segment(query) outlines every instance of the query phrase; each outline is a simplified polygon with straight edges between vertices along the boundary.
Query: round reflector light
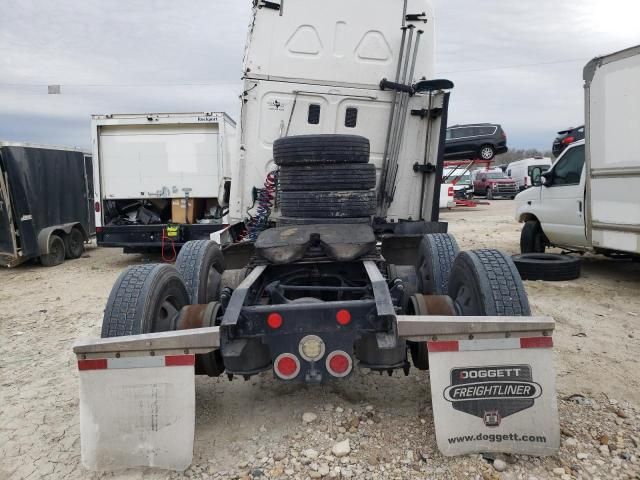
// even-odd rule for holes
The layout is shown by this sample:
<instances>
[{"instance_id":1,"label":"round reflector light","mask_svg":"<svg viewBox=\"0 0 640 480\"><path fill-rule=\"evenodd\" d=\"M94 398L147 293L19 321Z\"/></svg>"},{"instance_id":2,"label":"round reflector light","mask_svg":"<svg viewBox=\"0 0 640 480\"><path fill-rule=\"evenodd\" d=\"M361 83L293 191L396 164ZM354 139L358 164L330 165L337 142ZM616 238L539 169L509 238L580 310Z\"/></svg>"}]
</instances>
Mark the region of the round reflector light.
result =
<instances>
[{"instance_id":1,"label":"round reflector light","mask_svg":"<svg viewBox=\"0 0 640 480\"><path fill-rule=\"evenodd\" d=\"M273 329L277 329L281 327L283 322L283 319L281 315L277 313L272 313L268 315L267 322L268 326Z\"/></svg>"},{"instance_id":2,"label":"round reflector light","mask_svg":"<svg viewBox=\"0 0 640 480\"><path fill-rule=\"evenodd\" d=\"M331 353L327 356L326 365L327 369L332 376L339 377L345 377L351 372L353 365L352 359L346 352L337 350Z\"/></svg>"},{"instance_id":3,"label":"round reflector light","mask_svg":"<svg viewBox=\"0 0 640 480\"><path fill-rule=\"evenodd\" d=\"M336 314L336 319L339 324L344 326L349 324L351 321L351 316L350 311L342 309L344 310L339 310Z\"/></svg>"},{"instance_id":4,"label":"round reflector light","mask_svg":"<svg viewBox=\"0 0 640 480\"><path fill-rule=\"evenodd\" d=\"M299 351L301 356L304 360L311 361L316 361L320 359L324 356L325 350L325 345L323 340L319 337L315 335L308 335L301 340L299 344Z\"/></svg>"},{"instance_id":5,"label":"round reflector light","mask_svg":"<svg viewBox=\"0 0 640 480\"><path fill-rule=\"evenodd\" d=\"M300 363L298 359L292 354L284 353L277 357L274 363L274 370L277 376L282 379L286 380L290 380L296 377L300 371Z\"/></svg>"}]
</instances>

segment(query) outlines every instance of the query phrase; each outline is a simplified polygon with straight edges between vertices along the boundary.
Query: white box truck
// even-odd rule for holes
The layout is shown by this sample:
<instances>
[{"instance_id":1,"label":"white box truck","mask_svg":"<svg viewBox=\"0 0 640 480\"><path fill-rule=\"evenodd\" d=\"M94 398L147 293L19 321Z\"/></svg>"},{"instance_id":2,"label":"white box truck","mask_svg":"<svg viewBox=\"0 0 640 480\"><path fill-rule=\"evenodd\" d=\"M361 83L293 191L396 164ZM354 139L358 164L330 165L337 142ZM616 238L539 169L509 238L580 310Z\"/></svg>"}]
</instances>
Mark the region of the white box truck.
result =
<instances>
[{"instance_id":1,"label":"white box truck","mask_svg":"<svg viewBox=\"0 0 640 480\"><path fill-rule=\"evenodd\" d=\"M211 234L222 229L229 202L232 155L236 152L235 122L225 113L172 113L168 114L138 114L94 115L92 119L92 144L94 163L95 200L97 244L104 247L119 247L130 253L166 247L178 247L190 240L209 239Z\"/></svg>"},{"instance_id":2,"label":"white box truck","mask_svg":"<svg viewBox=\"0 0 640 480\"><path fill-rule=\"evenodd\" d=\"M544 173L534 169L531 176L538 187L526 190L517 196L517 220L524 223L521 239L521 249L523 253L543 252L546 246L556 246L579 251L591 251L608 255L640 257L640 198L637 191L640 186L640 139L637 134L640 124L640 45L613 54L597 58L588 63L584 70L586 118L586 139L571 144L556 161L550 170Z\"/></svg>"}]
</instances>

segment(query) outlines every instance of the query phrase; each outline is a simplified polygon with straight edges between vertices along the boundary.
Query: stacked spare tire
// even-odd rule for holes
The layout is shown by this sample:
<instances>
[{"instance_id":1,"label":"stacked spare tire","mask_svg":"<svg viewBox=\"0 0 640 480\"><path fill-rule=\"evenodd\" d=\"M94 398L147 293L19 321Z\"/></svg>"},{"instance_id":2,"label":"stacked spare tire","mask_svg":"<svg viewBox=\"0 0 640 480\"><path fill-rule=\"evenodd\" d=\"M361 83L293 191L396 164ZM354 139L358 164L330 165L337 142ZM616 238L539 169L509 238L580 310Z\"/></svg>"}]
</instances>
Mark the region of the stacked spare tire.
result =
<instances>
[{"instance_id":1,"label":"stacked spare tire","mask_svg":"<svg viewBox=\"0 0 640 480\"><path fill-rule=\"evenodd\" d=\"M305 135L280 138L275 141L273 151L275 163L280 167L278 178L280 218L278 222L278 226L310 224L352 223L370 223L376 208L376 173L375 166L369 163L370 153L370 146L368 138L352 135Z\"/></svg>"}]
</instances>

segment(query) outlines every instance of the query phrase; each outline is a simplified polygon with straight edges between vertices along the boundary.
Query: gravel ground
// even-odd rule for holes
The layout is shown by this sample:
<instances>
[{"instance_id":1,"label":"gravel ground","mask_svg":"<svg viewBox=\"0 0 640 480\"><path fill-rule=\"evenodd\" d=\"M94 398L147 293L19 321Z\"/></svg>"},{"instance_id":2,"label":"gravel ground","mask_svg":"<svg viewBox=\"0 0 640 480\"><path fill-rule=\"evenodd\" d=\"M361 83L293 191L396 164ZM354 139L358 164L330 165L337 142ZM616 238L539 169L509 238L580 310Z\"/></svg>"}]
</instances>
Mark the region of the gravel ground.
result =
<instances>
[{"instance_id":1,"label":"gravel ground","mask_svg":"<svg viewBox=\"0 0 640 480\"><path fill-rule=\"evenodd\" d=\"M555 354L563 444L559 456L540 459L521 456L486 459L476 455L448 459L438 453L435 443L427 373L414 371L406 378L400 374L389 377L358 370L351 378L319 387L288 385L276 381L267 372L248 381L196 378L196 441L193 466L183 474L140 468L115 474L95 474L84 471L79 463L77 374L70 344L79 336L99 336L102 313L111 286L121 269L144 261L143 257L122 255L119 251L89 248L86 257L52 269L29 265L0 273L0 478L78 478L176 479L181 478L392 478L467 479L623 478L640 479L640 393L640 371L638 361L640 326L640 265L593 256L585 257L582 278L572 282L526 282L534 314L551 315L556 319ZM513 201L496 201L490 206L446 212L444 216L463 248L497 247L516 254L520 228L513 220Z\"/></svg>"}]
</instances>

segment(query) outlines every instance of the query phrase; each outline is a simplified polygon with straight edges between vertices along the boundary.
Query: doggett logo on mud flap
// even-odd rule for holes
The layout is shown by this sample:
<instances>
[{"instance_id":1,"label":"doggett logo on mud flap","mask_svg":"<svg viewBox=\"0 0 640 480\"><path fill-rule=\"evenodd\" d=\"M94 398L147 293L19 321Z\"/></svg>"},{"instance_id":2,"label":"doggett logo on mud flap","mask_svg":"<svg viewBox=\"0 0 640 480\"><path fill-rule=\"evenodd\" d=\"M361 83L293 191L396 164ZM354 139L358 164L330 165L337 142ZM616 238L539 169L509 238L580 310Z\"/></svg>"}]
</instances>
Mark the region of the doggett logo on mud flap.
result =
<instances>
[{"instance_id":1,"label":"doggett logo on mud flap","mask_svg":"<svg viewBox=\"0 0 640 480\"><path fill-rule=\"evenodd\" d=\"M531 365L503 365L501 366L469 367L451 369L451 383L443 392L445 399L452 403L453 409L481 418L487 427L496 427L500 425L502 419L513 414L532 407L536 399L542 395L542 387L537 383L533 381Z\"/></svg>"}]
</instances>

